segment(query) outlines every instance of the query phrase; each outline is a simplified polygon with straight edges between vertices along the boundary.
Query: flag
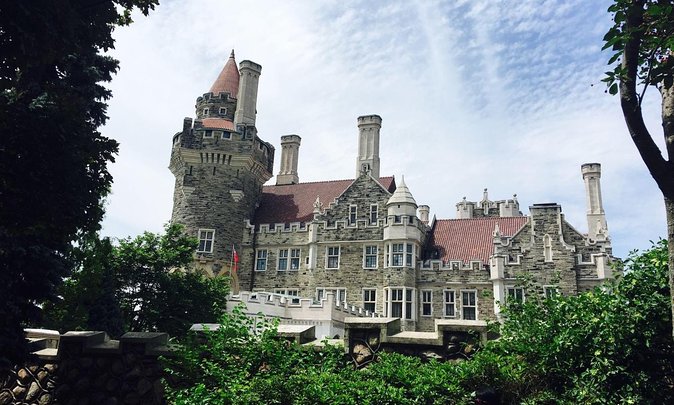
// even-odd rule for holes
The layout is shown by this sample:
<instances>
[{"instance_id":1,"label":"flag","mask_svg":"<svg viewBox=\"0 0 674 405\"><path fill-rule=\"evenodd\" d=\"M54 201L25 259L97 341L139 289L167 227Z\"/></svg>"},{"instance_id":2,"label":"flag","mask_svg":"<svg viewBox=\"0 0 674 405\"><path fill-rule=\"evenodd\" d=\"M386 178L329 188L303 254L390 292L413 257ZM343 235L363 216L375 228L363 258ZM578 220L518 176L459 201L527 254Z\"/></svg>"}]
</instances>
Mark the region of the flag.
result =
<instances>
[{"instance_id":1,"label":"flag","mask_svg":"<svg viewBox=\"0 0 674 405\"><path fill-rule=\"evenodd\" d=\"M236 252L235 248L233 244L232 251L232 259L233 263L232 270L233 273L237 271L238 268L239 258L237 251Z\"/></svg>"}]
</instances>

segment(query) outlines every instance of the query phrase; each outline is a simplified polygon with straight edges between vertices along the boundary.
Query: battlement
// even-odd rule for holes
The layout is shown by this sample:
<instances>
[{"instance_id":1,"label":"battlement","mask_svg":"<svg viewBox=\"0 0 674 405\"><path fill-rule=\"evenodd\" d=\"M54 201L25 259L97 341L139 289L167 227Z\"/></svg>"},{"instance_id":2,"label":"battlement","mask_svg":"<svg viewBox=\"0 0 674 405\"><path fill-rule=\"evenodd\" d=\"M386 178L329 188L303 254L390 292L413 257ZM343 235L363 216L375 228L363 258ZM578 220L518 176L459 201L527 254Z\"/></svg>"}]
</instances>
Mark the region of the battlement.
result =
<instances>
[{"instance_id":1,"label":"battlement","mask_svg":"<svg viewBox=\"0 0 674 405\"><path fill-rule=\"evenodd\" d=\"M586 163L581 165L581 171L584 178L587 175L600 175L601 173L601 164L599 163Z\"/></svg>"},{"instance_id":2,"label":"battlement","mask_svg":"<svg viewBox=\"0 0 674 405\"><path fill-rule=\"evenodd\" d=\"M382 120L381 116L374 114L376 115L368 115L360 116L357 118L358 124L358 126L371 124L373 125L377 125L381 126L382 122Z\"/></svg>"},{"instance_id":3,"label":"battlement","mask_svg":"<svg viewBox=\"0 0 674 405\"><path fill-rule=\"evenodd\" d=\"M197 97L196 102L199 103L203 101L222 102L237 102L237 94L231 94L228 92L222 92L215 94L211 92L207 92L201 96Z\"/></svg>"}]
</instances>

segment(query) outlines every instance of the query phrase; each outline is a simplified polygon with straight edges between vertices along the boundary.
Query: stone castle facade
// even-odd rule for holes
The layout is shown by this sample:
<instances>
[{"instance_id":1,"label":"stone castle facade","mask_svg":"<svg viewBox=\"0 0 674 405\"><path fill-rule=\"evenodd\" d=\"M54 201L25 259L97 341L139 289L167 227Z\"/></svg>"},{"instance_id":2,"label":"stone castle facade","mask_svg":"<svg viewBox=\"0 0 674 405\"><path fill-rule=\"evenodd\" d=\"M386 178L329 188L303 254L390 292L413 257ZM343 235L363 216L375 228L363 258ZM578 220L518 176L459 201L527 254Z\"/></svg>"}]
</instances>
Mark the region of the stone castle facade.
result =
<instances>
[{"instance_id":1,"label":"stone castle facade","mask_svg":"<svg viewBox=\"0 0 674 405\"><path fill-rule=\"evenodd\" d=\"M588 235L578 231L566 221L559 204L534 204L524 216L515 197L491 202L485 189L482 200L458 202L456 219L429 218L430 207L418 204L404 181L380 175L379 143L382 120L377 114L358 117L358 148L355 179L300 183L297 169L301 139L298 135L281 136L281 162L275 185L264 185L272 176L275 147L259 138L255 124L257 91L262 66L245 60L237 67L233 52L210 90L196 99L196 119L185 118L182 131L174 135L170 168L176 179L172 221L186 225L186 231L199 239L196 265L211 275L231 273L235 249L239 259L233 288L251 292L264 291L284 296L310 298L321 302L331 294L338 303L354 305L381 316L400 318L403 331L431 331L439 318L481 322L498 318L499 304L511 299L524 300L552 294L576 294L613 277L609 265L612 252L602 203L600 183L601 167L596 162L581 166L587 199Z\"/></svg>"}]
</instances>

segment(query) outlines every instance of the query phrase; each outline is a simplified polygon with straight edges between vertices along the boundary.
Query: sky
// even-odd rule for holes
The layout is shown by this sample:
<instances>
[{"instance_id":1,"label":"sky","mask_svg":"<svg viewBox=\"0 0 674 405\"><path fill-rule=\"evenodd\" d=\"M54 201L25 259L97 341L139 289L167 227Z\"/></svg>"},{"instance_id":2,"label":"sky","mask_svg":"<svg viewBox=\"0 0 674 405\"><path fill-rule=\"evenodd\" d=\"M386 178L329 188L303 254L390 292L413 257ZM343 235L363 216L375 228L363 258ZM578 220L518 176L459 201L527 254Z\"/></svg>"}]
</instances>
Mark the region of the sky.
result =
<instances>
[{"instance_id":1,"label":"sky","mask_svg":"<svg viewBox=\"0 0 674 405\"><path fill-rule=\"evenodd\" d=\"M276 146L275 176L279 169L281 135L296 134L302 137L298 169L300 182L355 178L359 115L378 114L383 118L380 142L381 174L404 178L418 204L427 204L438 219L455 218L456 205L464 196L470 201L480 201L485 187L492 201L516 196L525 215L533 203L559 202L568 221L581 232L587 232L585 190L579 166L586 162L602 163L601 188L614 255L624 258L630 250L648 248L651 241L667 235L663 198L640 158L626 130L617 96L607 95L602 79L610 53L601 51L603 35L611 25L607 0L526 0L412 1L326 0L286 1L166 0L147 17L137 14L133 25L116 29L113 56L120 60L120 70L108 86L114 94L108 109L109 120L100 132L120 142L120 152L110 170L114 179L101 234L117 238L137 235L145 231L160 232L170 219L174 179L168 168L172 136L181 130L184 117L194 117L195 98L207 92L234 48L237 62L248 59L262 65L257 104L258 136ZM647 122L661 149L664 145L659 118L659 95L653 87L647 91L644 107Z\"/></svg>"}]
</instances>

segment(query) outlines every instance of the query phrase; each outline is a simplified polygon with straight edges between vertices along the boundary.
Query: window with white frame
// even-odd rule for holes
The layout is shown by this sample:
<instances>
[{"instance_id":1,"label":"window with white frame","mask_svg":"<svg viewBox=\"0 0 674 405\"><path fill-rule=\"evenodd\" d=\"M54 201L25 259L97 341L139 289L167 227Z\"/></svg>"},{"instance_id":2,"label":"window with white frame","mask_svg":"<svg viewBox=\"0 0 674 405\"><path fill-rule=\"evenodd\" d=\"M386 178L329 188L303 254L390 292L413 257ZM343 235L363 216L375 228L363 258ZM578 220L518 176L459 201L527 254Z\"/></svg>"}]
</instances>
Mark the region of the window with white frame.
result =
<instances>
[{"instance_id":1,"label":"window with white frame","mask_svg":"<svg viewBox=\"0 0 674 405\"><path fill-rule=\"evenodd\" d=\"M197 249L198 253L213 253L214 236L215 230L213 229L198 229L198 237L199 243Z\"/></svg>"},{"instance_id":2,"label":"window with white frame","mask_svg":"<svg viewBox=\"0 0 674 405\"><path fill-rule=\"evenodd\" d=\"M459 261L452 261L450 264L451 269L454 270L459 270L461 266L461 262Z\"/></svg>"},{"instance_id":3,"label":"window with white frame","mask_svg":"<svg viewBox=\"0 0 674 405\"><path fill-rule=\"evenodd\" d=\"M376 204L371 204L370 207L370 211L369 220L371 225L376 225L378 220L378 205Z\"/></svg>"},{"instance_id":4,"label":"window with white frame","mask_svg":"<svg viewBox=\"0 0 674 405\"><path fill-rule=\"evenodd\" d=\"M477 320L477 294L475 290L462 290L461 293L461 301L462 319L469 320Z\"/></svg>"},{"instance_id":5,"label":"window with white frame","mask_svg":"<svg viewBox=\"0 0 674 405\"><path fill-rule=\"evenodd\" d=\"M413 251L414 247L413 244L406 244L406 266L411 267L413 267L413 258L414 256Z\"/></svg>"},{"instance_id":6,"label":"window with white frame","mask_svg":"<svg viewBox=\"0 0 674 405\"><path fill-rule=\"evenodd\" d=\"M523 303L524 301L524 288L522 287L510 286L506 288L506 300L509 302L519 302Z\"/></svg>"},{"instance_id":7,"label":"window with white frame","mask_svg":"<svg viewBox=\"0 0 674 405\"><path fill-rule=\"evenodd\" d=\"M352 204L352 205L349 206L349 214L348 223L352 225L356 223L357 215L357 206Z\"/></svg>"},{"instance_id":8,"label":"window with white frame","mask_svg":"<svg viewBox=\"0 0 674 405\"><path fill-rule=\"evenodd\" d=\"M227 113L227 108L225 107L220 107L219 110L219 114L222 115L226 115Z\"/></svg>"},{"instance_id":9,"label":"window with white frame","mask_svg":"<svg viewBox=\"0 0 674 405\"><path fill-rule=\"evenodd\" d=\"M544 291L546 299L547 298L551 298L559 294L559 291L557 287L555 286L544 286Z\"/></svg>"},{"instance_id":10,"label":"window with white frame","mask_svg":"<svg viewBox=\"0 0 674 405\"><path fill-rule=\"evenodd\" d=\"M295 248L294 249L290 249L290 270L298 270L300 266L300 263L301 249Z\"/></svg>"},{"instance_id":11,"label":"window with white frame","mask_svg":"<svg viewBox=\"0 0 674 405\"><path fill-rule=\"evenodd\" d=\"M385 316L394 317L411 320L415 318L414 314L415 308L415 304L414 299L415 291L413 288L401 287L388 287L384 289L385 298Z\"/></svg>"},{"instance_id":12,"label":"window with white frame","mask_svg":"<svg viewBox=\"0 0 674 405\"><path fill-rule=\"evenodd\" d=\"M325 264L326 269L339 269L340 251L340 246L331 246L326 248L326 266Z\"/></svg>"},{"instance_id":13,"label":"window with white frame","mask_svg":"<svg viewBox=\"0 0 674 405\"><path fill-rule=\"evenodd\" d=\"M391 266L394 267L402 267L403 265L403 261L405 244L401 243L396 243L391 245L392 247L392 259Z\"/></svg>"},{"instance_id":14,"label":"window with white frame","mask_svg":"<svg viewBox=\"0 0 674 405\"><path fill-rule=\"evenodd\" d=\"M454 318L456 315L456 309L455 290L444 290L443 292L444 298L444 302L443 300L444 306L443 312L444 317L450 318Z\"/></svg>"},{"instance_id":15,"label":"window with white frame","mask_svg":"<svg viewBox=\"0 0 674 405\"><path fill-rule=\"evenodd\" d=\"M226 131L223 131L222 134L221 138L224 139L231 139L231 133Z\"/></svg>"},{"instance_id":16,"label":"window with white frame","mask_svg":"<svg viewBox=\"0 0 674 405\"><path fill-rule=\"evenodd\" d=\"M471 261L471 266L472 270L477 271L479 271L481 268L481 262L479 261L473 261L472 263Z\"/></svg>"},{"instance_id":17,"label":"window with white frame","mask_svg":"<svg viewBox=\"0 0 674 405\"><path fill-rule=\"evenodd\" d=\"M213 136L213 131L211 130L205 130L204 134L204 138L212 138Z\"/></svg>"},{"instance_id":18,"label":"window with white frame","mask_svg":"<svg viewBox=\"0 0 674 405\"><path fill-rule=\"evenodd\" d=\"M205 116L208 116L209 114L209 108L204 108L202 113L204 117Z\"/></svg>"},{"instance_id":19,"label":"window with white frame","mask_svg":"<svg viewBox=\"0 0 674 405\"><path fill-rule=\"evenodd\" d=\"M363 309L364 309L371 312L376 312L376 289L363 289Z\"/></svg>"},{"instance_id":20,"label":"window with white frame","mask_svg":"<svg viewBox=\"0 0 674 405\"><path fill-rule=\"evenodd\" d=\"M431 290L422 290L421 293L421 301L422 311L421 315L426 317L428 316L432 316L432 295L433 295Z\"/></svg>"},{"instance_id":21,"label":"window with white frame","mask_svg":"<svg viewBox=\"0 0 674 405\"><path fill-rule=\"evenodd\" d=\"M258 249L256 253L256 257L255 270L258 271L265 271L267 267L267 263L268 251L265 249Z\"/></svg>"},{"instance_id":22,"label":"window with white frame","mask_svg":"<svg viewBox=\"0 0 674 405\"><path fill-rule=\"evenodd\" d=\"M327 299L327 294L331 291L334 295L336 303L345 304L346 302L346 288L326 288L320 287L316 289L316 298L319 302L324 299Z\"/></svg>"},{"instance_id":23,"label":"window with white frame","mask_svg":"<svg viewBox=\"0 0 674 405\"><path fill-rule=\"evenodd\" d=\"M287 249L279 249L278 254L277 271L284 271L288 269L288 258L289 250Z\"/></svg>"},{"instance_id":24,"label":"window with white frame","mask_svg":"<svg viewBox=\"0 0 674 405\"><path fill-rule=\"evenodd\" d=\"M364 260L363 267L369 269L376 269L378 266L378 257L377 255L378 251L378 247L375 245L369 245L364 247Z\"/></svg>"}]
</instances>

